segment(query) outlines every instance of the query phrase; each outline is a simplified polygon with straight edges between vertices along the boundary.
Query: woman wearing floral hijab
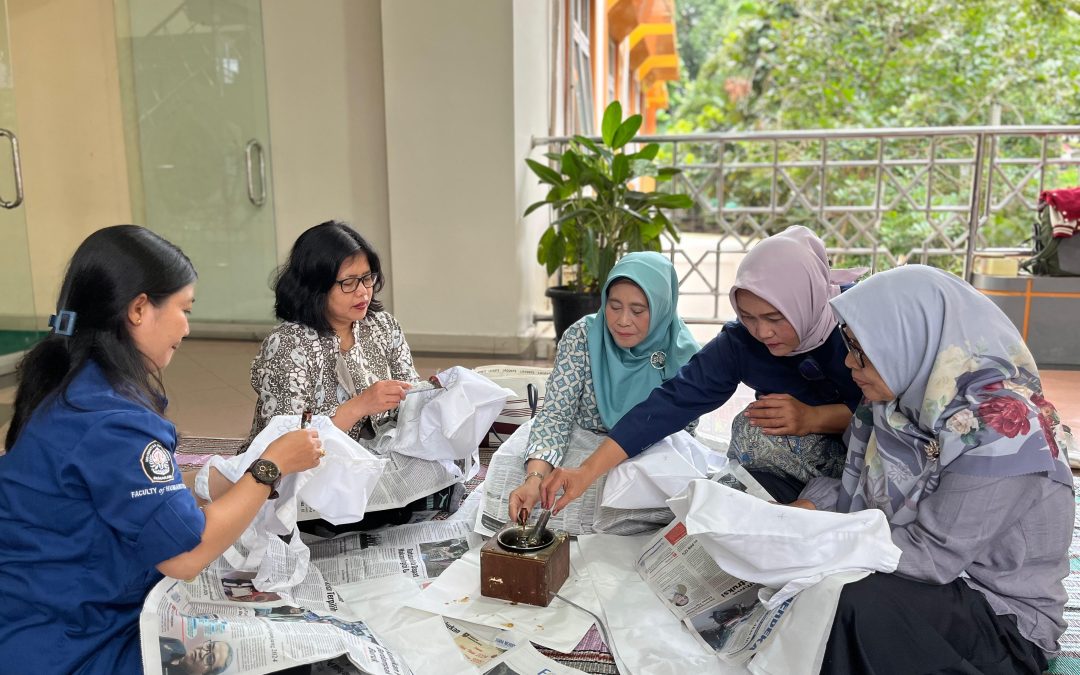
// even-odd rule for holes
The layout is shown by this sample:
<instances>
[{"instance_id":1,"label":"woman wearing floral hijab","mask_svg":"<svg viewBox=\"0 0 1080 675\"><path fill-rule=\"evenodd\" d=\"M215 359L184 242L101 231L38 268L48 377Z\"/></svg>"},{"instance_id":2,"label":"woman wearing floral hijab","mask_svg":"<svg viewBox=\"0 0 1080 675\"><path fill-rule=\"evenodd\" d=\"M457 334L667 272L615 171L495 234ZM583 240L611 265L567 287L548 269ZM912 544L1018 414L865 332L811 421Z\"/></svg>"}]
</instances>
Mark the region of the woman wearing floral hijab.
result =
<instances>
[{"instance_id":1,"label":"woman wearing floral hijab","mask_svg":"<svg viewBox=\"0 0 1080 675\"><path fill-rule=\"evenodd\" d=\"M741 263L729 297L738 319L729 323L675 376L625 415L602 444L578 469L561 469L543 486L544 504L551 504L560 489L564 495L554 506L560 510L608 469L727 402L741 382L754 389L759 397L733 424L730 452L779 502L795 500L808 479L817 476L839 477L846 451L840 439L861 396L844 362L846 351L828 300L840 294L842 286L854 282L866 269L831 270L822 240L805 227L794 226L757 244Z\"/></svg>"},{"instance_id":2,"label":"woman wearing floral hijab","mask_svg":"<svg viewBox=\"0 0 1080 675\"><path fill-rule=\"evenodd\" d=\"M841 480L817 478L810 482L795 505L844 512L875 508L885 512L892 527L892 540L903 551L895 574L875 574L844 588L823 662L823 673L1042 672L1066 625L1062 617L1066 594L1061 581L1069 571L1067 551L1072 534L1074 503L1066 446L1072 438L1043 394L1034 360L1014 326L995 305L963 281L938 269L914 265L883 272L831 301L851 350L846 360L867 401L852 421L847 459Z\"/></svg>"}]
</instances>

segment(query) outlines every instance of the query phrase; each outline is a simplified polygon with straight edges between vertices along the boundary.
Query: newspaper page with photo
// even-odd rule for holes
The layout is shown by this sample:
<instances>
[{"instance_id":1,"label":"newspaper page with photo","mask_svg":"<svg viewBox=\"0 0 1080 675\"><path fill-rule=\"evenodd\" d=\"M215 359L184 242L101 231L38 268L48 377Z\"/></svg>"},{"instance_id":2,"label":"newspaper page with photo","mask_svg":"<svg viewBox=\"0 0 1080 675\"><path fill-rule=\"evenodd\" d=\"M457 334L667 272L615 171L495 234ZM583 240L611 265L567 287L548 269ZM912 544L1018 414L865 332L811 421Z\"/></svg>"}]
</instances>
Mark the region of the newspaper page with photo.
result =
<instances>
[{"instance_id":1,"label":"newspaper page with photo","mask_svg":"<svg viewBox=\"0 0 1080 675\"><path fill-rule=\"evenodd\" d=\"M676 520L651 539L635 564L639 573L664 603L689 629L699 643L715 651L720 658L731 663L741 663L750 659L766 644L780 620L787 612L794 599L789 599L770 612L758 600L759 586L724 573L698 542L687 533L685 525Z\"/></svg>"},{"instance_id":2,"label":"newspaper page with photo","mask_svg":"<svg viewBox=\"0 0 1080 675\"><path fill-rule=\"evenodd\" d=\"M328 581L311 565L302 581L289 589L269 592L258 589L253 572L235 572L223 559L219 559L190 582L165 578L151 590L140 616L140 638L144 672L150 675L195 672L212 667L231 675L267 673L296 665L314 663L344 656L361 671L373 675L411 675L404 661L384 646L363 621L352 613ZM289 550L283 545L268 548L267 556L289 556ZM283 562L276 567L288 568Z\"/></svg>"},{"instance_id":3,"label":"newspaper page with photo","mask_svg":"<svg viewBox=\"0 0 1080 675\"><path fill-rule=\"evenodd\" d=\"M432 521L405 525L369 532L361 532L309 543L311 563L320 570L324 579L332 585L351 583L368 579L396 575L404 575L421 582L438 576L452 563L474 547L482 545L482 537L472 531L471 523L464 521Z\"/></svg>"},{"instance_id":4,"label":"newspaper page with photo","mask_svg":"<svg viewBox=\"0 0 1080 675\"><path fill-rule=\"evenodd\" d=\"M548 528L567 531L571 535L591 534L598 531L614 534L627 535L653 531L672 520L673 515L668 508L646 509L613 509L599 506L607 476L602 476L580 497L550 519ZM531 420L513 434L491 458L484 484L484 502L477 520L477 531L490 537L501 529L508 519L510 493L521 484L525 476L524 464L529 433L532 424ZM596 448L604 437L576 427L572 432L570 444L565 453L564 466L579 466Z\"/></svg>"},{"instance_id":5,"label":"newspaper page with photo","mask_svg":"<svg viewBox=\"0 0 1080 675\"><path fill-rule=\"evenodd\" d=\"M446 628L452 636L454 642L465 657L475 666L482 668L508 651L514 649L521 640L511 631L477 624L456 621L443 618Z\"/></svg>"}]
</instances>

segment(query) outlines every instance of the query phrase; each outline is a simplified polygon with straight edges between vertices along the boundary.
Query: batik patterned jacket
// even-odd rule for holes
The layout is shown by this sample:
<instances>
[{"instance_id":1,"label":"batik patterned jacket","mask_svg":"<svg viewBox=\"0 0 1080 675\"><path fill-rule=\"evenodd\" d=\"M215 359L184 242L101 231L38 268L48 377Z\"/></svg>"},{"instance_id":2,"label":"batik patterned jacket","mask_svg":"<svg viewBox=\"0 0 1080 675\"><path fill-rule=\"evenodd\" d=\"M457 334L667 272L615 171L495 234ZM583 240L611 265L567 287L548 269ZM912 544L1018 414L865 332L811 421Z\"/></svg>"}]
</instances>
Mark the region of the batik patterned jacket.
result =
<instances>
[{"instance_id":1,"label":"batik patterned jacket","mask_svg":"<svg viewBox=\"0 0 1080 675\"><path fill-rule=\"evenodd\" d=\"M350 399L348 391L338 379L337 355L341 353L357 395L376 381L391 379L410 382L419 381L407 342L400 326L390 313L382 311L368 313L364 320L353 323L354 346L346 352L340 352L340 339L337 335L319 336L315 330L297 323L283 322L263 341L262 346L251 367L251 384L258 396L249 442L263 429L274 415L300 414L308 406L317 415L334 416L339 405ZM396 411L388 411L359 421L349 432L351 437L359 439L365 427L377 428L393 420Z\"/></svg>"}]
</instances>

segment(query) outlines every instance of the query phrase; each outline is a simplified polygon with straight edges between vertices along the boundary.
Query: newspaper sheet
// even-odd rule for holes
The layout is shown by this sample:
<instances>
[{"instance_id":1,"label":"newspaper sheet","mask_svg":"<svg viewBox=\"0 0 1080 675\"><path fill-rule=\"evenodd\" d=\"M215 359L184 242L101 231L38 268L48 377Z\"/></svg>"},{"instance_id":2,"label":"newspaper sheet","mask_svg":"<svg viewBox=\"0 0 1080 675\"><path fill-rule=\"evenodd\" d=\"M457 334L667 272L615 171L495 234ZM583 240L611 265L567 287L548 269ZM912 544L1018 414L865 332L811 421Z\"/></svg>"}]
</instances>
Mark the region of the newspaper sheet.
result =
<instances>
[{"instance_id":1,"label":"newspaper sheet","mask_svg":"<svg viewBox=\"0 0 1080 675\"><path fill-rule=\"evenodd\" d=\"M714 650L720 658L730 663L741 663L748 660L765 645L795 598L789 599L771 611L767 610L758 599L759 586L724 573L695 538L687 534L685 524L676 520L651 539L635 564L639 573L672 613L688 627L700 644Z\"/></svg>"},{"instance_id":2,"label":"newspaper sheet","mask_svg":"<svg viewBox=\"0 0 1080 675\"><path fill-rule=\"evenodd\" d=\"M392 452L384 457L388 460L383 474L369 498L366 511L373 512L402 507L419 499L467 479L465 470L456 463L447 460L439 461L424 460ZM299 502L297 520L300 521L321 518L320 514L305 503Z\"/></svg>"},{"instance_id":3,"label":"newspaper sheet","mask_svg":"<svg viewBox=\"0 0 1080 675\"><path fill-rule=\"evenodd\" d=\"M651 532L672 520L673 515L668 508L648 509L613 509L599 506L607 476L602 476L580 497L550 519L548 526L553 529L564 530L573 535L591 534L596 531L625 535ZM510 493L522 483L525 474L524 465L528 439L532 420L518 428L492 457L484 483L484 501L476 530L489 537L502 528L508 518ZM564 466L577 467L596 449L604 437L575 427L565 455Z\"/></svg>"},{"instance_id":4,"label":"newspaper sheet","mask_svg":"<svg viewBox=\"0 0 1080 675\"><path fill-rule=\"evenodd\" d=\"M386 457L389 461L383 475L369 499L368 512L402 507L412 502L465 479L462 469L453 462L447 460L435 461L420 459L392 452Z\"/></svg>"},{"instance_id":5,"label":"newspaper sheet","mask_svg":"<svg viewBox=\"0 0 1080 675\"><path fill-rule=\"evenodd\" d=\"M473 623L444 619L446 629L452 636L455 644L469 662L478 667L484 667L507 652L514 649L519 641L514 633L508 630L494 628Z\"/></svg>"},{"instance_id":6,"label":"newspaper sheet","mask_svg":"<svg viewBox=\"0 0 1080 675\"><path fill-rule=\"evenodd\" d=\"M343 656L361 672L376 675L407 675L412 672L398 655L386 648L312 565L301 582L286 591L268 592L257 589L252 572L235 572L221 558L190 582L164 579L149 594L140 617L140 635L144 672L150 675L187 672L224 663L230 674L267 673L295 665L319 662ZM267 557L291 555L283 544L268 546ZM274 566L284 569L290 567L286 560Z\"/></svg>"},{"instance_id":7,"label":"newspaper sheet","mask_svg":"<svg viewBox=\"0 0 1080 675\"><path fill-rule=\"evenodd\" d=\"M309 544L311 563L318 568L327 582L334 585L358 582L363 580L402 574L412 579L425 580L439 576L449 565L474 547L482 546L482 538L471 530L471 523L464 521L433 521L412 524L370 532L359 532Z\"/></svg>"}]
</instances>

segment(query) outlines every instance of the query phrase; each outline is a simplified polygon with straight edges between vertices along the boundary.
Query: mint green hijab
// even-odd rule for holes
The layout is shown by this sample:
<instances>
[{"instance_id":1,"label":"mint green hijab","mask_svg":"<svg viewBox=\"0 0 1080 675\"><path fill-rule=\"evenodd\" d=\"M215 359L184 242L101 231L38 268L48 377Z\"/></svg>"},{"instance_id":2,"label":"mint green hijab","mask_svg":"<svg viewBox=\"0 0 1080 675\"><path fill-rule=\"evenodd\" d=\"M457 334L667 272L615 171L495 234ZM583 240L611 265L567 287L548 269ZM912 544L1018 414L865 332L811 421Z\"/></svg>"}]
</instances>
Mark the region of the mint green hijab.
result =
<instances>
[{"instance_id":1,"label":"mint green hijab","mask_svg":"<svg viewBox=\"0 0 1080 675\"><path fill-rule=\"evenodd\" d=\"M678 278L673 265L667 258L656 252L628 253L618 261L609 273L602 292L600 310L588 319L588 348L598 408L603 424L610 430L633 406L645 399L654 388L670 378L699 350L699 346L677 313ZM606 326L605 311L609 287L618 278L628 278L643 290L649 305L650 317L648 334L641 343L630 349L619 348Z\"/></svg>"}]
</instances>

